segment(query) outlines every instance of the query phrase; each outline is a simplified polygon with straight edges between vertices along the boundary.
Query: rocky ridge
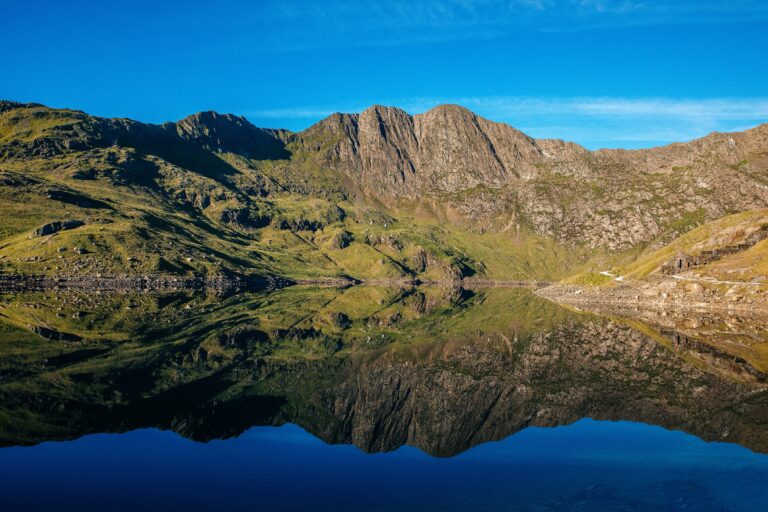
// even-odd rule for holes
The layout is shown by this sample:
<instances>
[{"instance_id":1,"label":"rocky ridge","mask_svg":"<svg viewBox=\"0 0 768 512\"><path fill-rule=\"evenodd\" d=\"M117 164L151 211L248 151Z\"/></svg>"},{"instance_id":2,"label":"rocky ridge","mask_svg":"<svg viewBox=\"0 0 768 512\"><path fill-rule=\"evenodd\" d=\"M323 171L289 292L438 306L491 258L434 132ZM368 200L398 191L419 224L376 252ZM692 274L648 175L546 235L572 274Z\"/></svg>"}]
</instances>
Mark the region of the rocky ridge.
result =
<instances>
[{"instance_id":1,"label":"rocky ridge","mask_svg":"<svg viewBox=\"0 0 768 512\"><path fill-rule=\"evenodd\" d=\"M310 153L320 166L342 170L361 196L377 198L394 207L421 201L453 221L487 224L501 216L505 224L528 223L535 231L561 240L616 250L651 241L664 233L671 223L693 217L700 222L720 217L727 213L761 207L768 204L768 124L736 134L715 133L695 141L644 150L609 150L589 151L578 145L558 140L534 139L507 125L490 121L456 105L443 105L413 117L397 108L374 106L358 114L336 114L293 136L289 145ZM436 198L448 199L441 211L434 203Z\"/></svg>"}]
</instances>

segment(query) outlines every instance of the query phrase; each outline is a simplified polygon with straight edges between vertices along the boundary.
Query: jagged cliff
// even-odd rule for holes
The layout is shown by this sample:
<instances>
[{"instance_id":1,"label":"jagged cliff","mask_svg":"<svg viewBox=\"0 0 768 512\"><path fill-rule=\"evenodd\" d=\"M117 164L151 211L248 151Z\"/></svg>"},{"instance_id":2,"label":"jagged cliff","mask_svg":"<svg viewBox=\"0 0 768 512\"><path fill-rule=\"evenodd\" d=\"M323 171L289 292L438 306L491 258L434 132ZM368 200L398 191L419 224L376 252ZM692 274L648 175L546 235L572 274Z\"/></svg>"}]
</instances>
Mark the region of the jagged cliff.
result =
<instances>
[{"instance_id":1,"label":"jagged cliff","mask_svg":"<svg viewBox=\"0 0 768 512\"><path fill-rule=\"evenodd\" d=\"M509 126L486 120L457 105L442 105L420 115L410 116L399 109L375 106L358 114L331 116L292 138L292 145L313 154L318 165L342 171L363 197L375 197L395 207L434 202L443 203L443 212L453 220L484 223L500 215L530 224L536 232L562 240L619 249L654 240L674 222L694 216L701 221L768 204L768 124L736 134L715 134L687 143L637 151L613 150L589 151L578 145L557 140L536 140Z\"/></svg>"}]
</instances>

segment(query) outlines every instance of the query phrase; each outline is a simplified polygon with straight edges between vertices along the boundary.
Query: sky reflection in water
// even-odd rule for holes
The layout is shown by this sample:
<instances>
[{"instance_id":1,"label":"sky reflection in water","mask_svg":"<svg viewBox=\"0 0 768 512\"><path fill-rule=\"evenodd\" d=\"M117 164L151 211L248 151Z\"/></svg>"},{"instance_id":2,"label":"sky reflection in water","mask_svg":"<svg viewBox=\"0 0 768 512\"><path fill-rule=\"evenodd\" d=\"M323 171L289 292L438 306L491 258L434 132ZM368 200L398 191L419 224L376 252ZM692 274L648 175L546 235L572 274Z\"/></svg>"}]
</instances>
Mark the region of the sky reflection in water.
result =
<instances>
[{"instance_id":1,"label":"sky reflection in water","mask_svg":"<svg viewBox=\"0 0 768 512\"><path fill-rule=\"evenodd\" d=\"M31 448L15 447L0 450L0 502L5 510L37 509L84 510L508 510L594 510L764 510L768 505L768 458L735 444L707 443L687 434L638 423L582 420L571 425L554 428L530 428L499 442L485 443L451 458L434 458L414 447L404 447L389 453L365 454L351 445L327 445L296 426L254 427L235 439L198 443L154 428L122 434L97 434L66 442L47 442Z\"/></svg>"}]
</instances>

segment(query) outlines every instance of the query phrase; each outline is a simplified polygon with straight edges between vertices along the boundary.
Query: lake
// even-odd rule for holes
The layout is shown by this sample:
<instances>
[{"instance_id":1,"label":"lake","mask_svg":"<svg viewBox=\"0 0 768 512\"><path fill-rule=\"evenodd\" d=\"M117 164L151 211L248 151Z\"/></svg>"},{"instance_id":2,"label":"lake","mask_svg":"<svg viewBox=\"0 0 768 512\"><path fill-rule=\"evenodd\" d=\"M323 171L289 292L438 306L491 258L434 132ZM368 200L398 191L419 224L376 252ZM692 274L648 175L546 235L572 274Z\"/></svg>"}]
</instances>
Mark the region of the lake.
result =
<instances>
[{"instance_id":1,"label":"lake","mask_svg":"<svg viewBox=\"0 0 768 512\"><path fill-rule=\"evenodd\" d=\"M607 316L560 307L523 288L394 288L359 286L346 289L301 287L228 296L195 294L116 294L51 291L0 295L0 507L4 510L635 510L768 510L768 383L768 325L758 319L724 315L682 315L641 311Z\"/></svg>"}]
</instances>

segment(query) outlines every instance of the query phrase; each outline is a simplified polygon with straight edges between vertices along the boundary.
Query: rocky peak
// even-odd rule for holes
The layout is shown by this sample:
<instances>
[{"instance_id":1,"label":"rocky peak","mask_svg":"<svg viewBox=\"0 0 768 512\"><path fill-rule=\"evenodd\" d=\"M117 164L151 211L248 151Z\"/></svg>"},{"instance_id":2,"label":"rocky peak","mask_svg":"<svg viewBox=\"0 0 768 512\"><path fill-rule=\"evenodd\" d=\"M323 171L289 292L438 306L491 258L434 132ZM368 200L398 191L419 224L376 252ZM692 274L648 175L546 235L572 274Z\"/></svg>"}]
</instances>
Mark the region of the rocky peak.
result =
<instances>
[{"instance_id":1,"label":"rocky peak","mask_svg":"<svg viewBox=\"0 0 768 512\"><path fill-rule=\"evenodd\" d=\"M336 168L349 175L357 186L367 195L400 199L455 192L479 186L500 187L517 178L532 176L545 155L534 139L507 125L486 120L459 105L440 105L423 114L412 116L398 108L375 105L358 114L334 114L297 135L295 140L308 152L317 152L320 165Z\"/></svg>"},{"instance_id":2,"label":"rocky peak","mask_svg":"<svg viewBox=\"0 0 768 512\"><path fill-rule=\"evenodd\" d=\"M223 130L240 130L252 128L254 126L243 117L230 114L220 114L214 111L203 111L186 117L176 123L176 129L180 136L198 137L202 135L209 136Z\"/></svg>"},{"instance_id":3,"label":"rocky peak","mask_svg":"<svg viewBox=\"0 0 768 512\"><path fill-rule=\"evenodd\" d=\"M358 123L359 152L361 180L376 190L395 190L407 193L416 193L416 162L418 158L418 141L416 137L413 118L404 111L396 108L375 106L361 112Z\"/></svg>"},{"instance_id":4,"label":"rocky peak","mask_svg":"<svg viewBox=\"0 0 768 512\"><path fill-rule=\"evenodd\" d=\"M292 135L291 140L291 146L301 157L313 159L319 166L339 167L348 172L359 168L358 145L358 114L351 114L335 113L316 123L303 131Z\"/></svg>"},{"instance_id":5,"label":"rocky peak","mask_svg":"<svg viewBox=\"0 0 768 512\"><path fill-rule=\"evenodd\" d=\"M0 100L0 113L19 108L23 108L33 106L38 106L35 104L28 104L22 103L6 100Z\"/></svg>"},{"instance_id":6,"label":"rocky peak","mask_svg":"<svg viewBox=\"0 0 768 512\"><path fill-rule=\"evenodd\" d=\"M450 192L482 185L497 187L509 181L510 177L520 176L520 164L540 157L540 152L536 149L534 141L521 132L509 126L489 121L458 105L441 105L415 117L416 132L422 151L420 165L424 170L429 187L444 192Z\"/></svg>"},{"instance_id":7,"label":"rocky peak","mask_svg":"<svg viewBox=\"0 0 768 512\"><path fill-rule=\"evenodd\" d=\"M280 136L282 132L262 129L253 125L244 117L231 114L222 114L212 111L206 111L189 116L179 121L173 125L178 136L188 141L196 142L204 148L216 152L230 152L240 154L249 158L262 159L271 159L284 158L288 155L284 148L284 143Z\"/></svg>"}]
</instances>

